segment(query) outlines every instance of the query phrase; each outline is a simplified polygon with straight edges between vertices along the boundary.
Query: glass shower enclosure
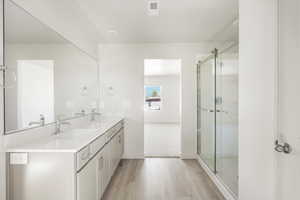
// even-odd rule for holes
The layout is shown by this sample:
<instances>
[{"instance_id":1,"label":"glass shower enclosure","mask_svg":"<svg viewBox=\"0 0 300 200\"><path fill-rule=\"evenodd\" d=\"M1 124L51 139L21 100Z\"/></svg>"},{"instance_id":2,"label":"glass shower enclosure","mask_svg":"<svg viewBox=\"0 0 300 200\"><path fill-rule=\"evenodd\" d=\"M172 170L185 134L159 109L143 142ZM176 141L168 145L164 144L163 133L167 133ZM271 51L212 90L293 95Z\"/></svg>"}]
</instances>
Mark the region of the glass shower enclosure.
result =
<instances>
[{"instance_id":1,"label":"glass shower enclosure","mask_svg":"<svg viewBox=\"0 0 300 200\"><path fill-rule=\"evenodd\" d=\"M197 114L198 118L197 123L197 129L198 153L201 159L216 175L232 193L234 196L238 196L238 54L237 45L233 45L222 51L214 50L210 56L200 62L197 67Z\"/></svg>"}]
</instances>

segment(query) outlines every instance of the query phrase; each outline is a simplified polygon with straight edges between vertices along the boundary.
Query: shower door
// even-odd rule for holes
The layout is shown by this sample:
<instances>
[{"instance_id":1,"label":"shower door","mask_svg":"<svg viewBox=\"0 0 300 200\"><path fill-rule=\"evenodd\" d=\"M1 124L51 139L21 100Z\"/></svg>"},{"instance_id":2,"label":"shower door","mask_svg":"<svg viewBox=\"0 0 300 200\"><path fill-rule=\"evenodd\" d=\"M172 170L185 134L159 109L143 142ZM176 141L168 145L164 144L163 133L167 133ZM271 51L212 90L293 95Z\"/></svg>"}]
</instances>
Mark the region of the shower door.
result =
<instances>
[{"instance_id":1,"label":"shower door","mask_svg":"<svg viewBox=\"0 0 300 200\"><path fill-rule=\"evenodd\" d=\"M237 46L233 46L225 51L219 52L215 50L212 55L198 65L197 87L198 93L197 99L198 105L197 111L198 119L198 153L201 159L217 176L222 183L231 191L234 196L237 196L238 192L238 61Z\"/></svg>"},{"instance_id":2,"label":"shower door","mask_svg":"<svg viewBox=\"0 0 300 200\"><path fill-rule=\"evenodd\" d=\"M212 171L216 171L216 156L215 152L216 148L215 141L216 140L215 135L215 102L214 104L215 99L216 73L215 75L216 63L216 58L213 54L210 59L198 65L198 109L197 107L198 115L198 152L201 158Z\"/></svg>"},{"instance_id":3,"label":"shower door","mask_svg":"<svg viewBox=\"0 0 300 200\"><path fill-rule=\"evenodd\" d=\"M217 175L226 186L237 196L238 192L238 58L237 49L238 48L234 47L225 52L219 53L217 58L216 75L216 169Z\"/></svg>"}]
</instances>

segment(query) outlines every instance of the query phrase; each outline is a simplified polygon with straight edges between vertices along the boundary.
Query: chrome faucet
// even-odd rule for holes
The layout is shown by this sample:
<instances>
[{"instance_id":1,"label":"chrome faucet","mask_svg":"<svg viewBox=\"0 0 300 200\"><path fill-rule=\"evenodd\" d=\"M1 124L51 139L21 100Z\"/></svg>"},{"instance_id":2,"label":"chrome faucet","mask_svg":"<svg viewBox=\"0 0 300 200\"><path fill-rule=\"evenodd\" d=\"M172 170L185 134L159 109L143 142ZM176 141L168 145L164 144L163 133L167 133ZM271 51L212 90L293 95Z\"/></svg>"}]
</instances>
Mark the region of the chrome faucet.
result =
<instances>
[{"instance_id":1,"label":"chrome faucet","mask_svg":"<svg viewBox=\"0 0 300 200\"><path fill-rule=\"evenodd\" d=\"M71 125L71 123L66 121L63 121L59 119L57 119L55 123L55 133L53 134L57 135L61 133L61 125Z\"/></svg>"},{"instance_id":2,"label":"chrome faucet","mask_svg":"<svg viewBox=\"0 0 300 200\"><path fill-rule=\"evenodd\" d=\"M29 126L35 125L44 126L45 124L45 118L43 114L40 114L40 120L38 121L33 121L29 122Z\"/></svg>"},{"instance_id":3,"label":"chrome faucet","mask_svg":"<svg viewBox=\"0 0 300 200\"><path fill-rule=\"evenodd\" d=\"M91 114L91 121L95 121L95 116L98 115L96 116L101 116L101 113L97 112L96 113L96 109L92 109Z\"/></svg>"},{"instance_id":4,"label":"chrome faucet","mask_svg":"<svg viewBox=\"0 0 300 200\"><path fill-rule=\"evenodd\" d=\"M75 116L85 116L85 110L82 109L80 113L75 113Z\"/></svg>"}]
</instances>

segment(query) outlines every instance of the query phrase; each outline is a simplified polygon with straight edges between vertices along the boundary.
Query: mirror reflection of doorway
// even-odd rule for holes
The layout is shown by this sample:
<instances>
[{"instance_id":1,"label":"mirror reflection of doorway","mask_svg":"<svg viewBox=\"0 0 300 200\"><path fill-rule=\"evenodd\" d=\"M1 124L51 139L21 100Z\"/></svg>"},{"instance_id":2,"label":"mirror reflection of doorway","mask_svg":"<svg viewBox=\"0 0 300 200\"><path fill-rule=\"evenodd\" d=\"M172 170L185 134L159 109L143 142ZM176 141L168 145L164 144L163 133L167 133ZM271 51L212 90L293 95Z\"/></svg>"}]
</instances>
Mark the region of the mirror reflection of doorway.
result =
<instances>
[{"instance_id":1,"label":"mirror reflection of doorway","mask_svg":"<svg viewBox=\"0 0 300 200\"><path fill-rule=\"evenodd\" d=\"M17 108L18 128L27 127L30 123L35 121L39 119L42 113L45 118L47 124L54 121L54 60L18 60L17 71L18 78L17 85Z\"/></svg>"},{"instance_id":2,"label":"mirror reflection of doorway","mask_svg":"<svg viewBox=\"0 0 300 200\"><path fill-rule=\"evenodd\" d=\"M181 153L181 117L180 113L181 105L181 59L145 59L144 62L144 134L144 153L145 157L179 157Z\"/></svg>"}]
</instances>

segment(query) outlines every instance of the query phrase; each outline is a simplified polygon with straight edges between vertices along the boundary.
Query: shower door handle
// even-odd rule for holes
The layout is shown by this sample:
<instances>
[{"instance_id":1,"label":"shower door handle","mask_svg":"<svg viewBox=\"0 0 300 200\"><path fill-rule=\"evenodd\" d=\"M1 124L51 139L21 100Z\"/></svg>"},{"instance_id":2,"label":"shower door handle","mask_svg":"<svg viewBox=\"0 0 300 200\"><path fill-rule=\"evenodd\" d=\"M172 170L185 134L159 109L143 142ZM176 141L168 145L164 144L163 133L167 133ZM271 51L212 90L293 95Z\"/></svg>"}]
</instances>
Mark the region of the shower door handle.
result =
<instances>
[{"instance_id":1,"label":"shower door handle","mask_svg":"<svg viewBox=\"0 0 300 200\"><path fill-rule=\"evenodd\" d=\"M218 112L219 113L224 111L217 109L215 110L213 109L201 108L202 111L207 111L205 112L211 113Z\"/></svg>"},{"instance_id":2,"label":"shower door handle","mask_svg":"<svg viewBox=\"0 0 300 200\"><path fill-rule=\"evenodd\" d=\"M221 112L221 110L219 110L209 109L208 112L211 113L217 112Z\"/></svg>"},{"instance_id":3,"label":"shower door handle","mask_svg":"<svg viewBox=\"0 0 300 200\"><path fill-rule=\"evenodd\" d=\"M211 113L209 112L214 112L214 110L213 109L209 109L205 108L202 107L201 110L203 111L208 112Z\"/></svg>"}]
</instances>

